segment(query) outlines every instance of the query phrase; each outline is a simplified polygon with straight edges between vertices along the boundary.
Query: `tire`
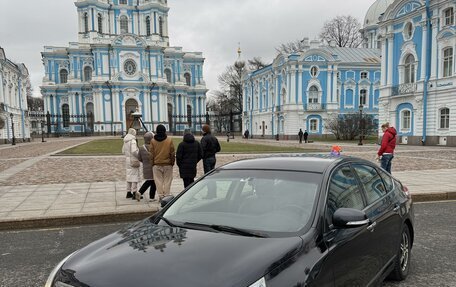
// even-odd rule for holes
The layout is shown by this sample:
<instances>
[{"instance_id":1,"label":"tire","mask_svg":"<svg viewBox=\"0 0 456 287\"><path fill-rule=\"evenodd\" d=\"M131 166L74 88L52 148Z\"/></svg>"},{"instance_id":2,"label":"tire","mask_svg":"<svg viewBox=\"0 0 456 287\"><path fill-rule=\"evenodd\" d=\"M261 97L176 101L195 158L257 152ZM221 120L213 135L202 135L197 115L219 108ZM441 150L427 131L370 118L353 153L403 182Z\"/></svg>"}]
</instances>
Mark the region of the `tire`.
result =
<instances>
[{"instance_id":1,"label":"tire","mask_svg":"<svg viewBox=\"0 0 456 287\"><path fill-rule=\"evenodd\" d=\"M389 273L388 279L399 281L405 280L409 273L410 268L411 250L411 241L410 232L407 224L405 223L401 233L401 238L400 245L398 250L396 259L394 261L394 268L390 274Z\"/></svg>"}]
</instances>

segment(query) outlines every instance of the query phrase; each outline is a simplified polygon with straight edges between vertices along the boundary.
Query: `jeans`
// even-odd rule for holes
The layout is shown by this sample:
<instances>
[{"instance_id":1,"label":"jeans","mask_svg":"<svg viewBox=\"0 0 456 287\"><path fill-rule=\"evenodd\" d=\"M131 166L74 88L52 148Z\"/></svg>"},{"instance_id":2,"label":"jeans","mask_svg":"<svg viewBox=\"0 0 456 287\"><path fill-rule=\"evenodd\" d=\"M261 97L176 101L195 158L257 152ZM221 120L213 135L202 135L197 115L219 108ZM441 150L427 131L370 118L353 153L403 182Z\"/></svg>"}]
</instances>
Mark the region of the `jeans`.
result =
<instances>
[{"instance_id":1,"label":"jeans","mask_svg":"<svg viewBox=\"0 0 456 287\"><path fill-rule=\"evenodd\" d=\"M146 180L141 187L139 191L139 192L142 196L147 190L150 186L149 196L151 200L152 199L155 197L156 189L155 181L153 180Z\"/></svg>"},{"instance_id":2,"label":"jeans","mask_svg":"<svg viewBox=\"0 0 456 287\"><path fill-rule=\"evenodd\" d=\"M383 154L381 160L381 167L389 173L391 174L391 167L392 159L395 157L391 154Z\"/></svg>"},{"instance_id":3,"label":"jeans","mask_svg":"<svg viewBox=\"0 0 456 287\"><path fill-rule=\"evenodd\" d=\"M203 163L204 173L206 174L215 168L216 160L215 156L209 158L203 159Z\"/></svg>"}]
</instances>

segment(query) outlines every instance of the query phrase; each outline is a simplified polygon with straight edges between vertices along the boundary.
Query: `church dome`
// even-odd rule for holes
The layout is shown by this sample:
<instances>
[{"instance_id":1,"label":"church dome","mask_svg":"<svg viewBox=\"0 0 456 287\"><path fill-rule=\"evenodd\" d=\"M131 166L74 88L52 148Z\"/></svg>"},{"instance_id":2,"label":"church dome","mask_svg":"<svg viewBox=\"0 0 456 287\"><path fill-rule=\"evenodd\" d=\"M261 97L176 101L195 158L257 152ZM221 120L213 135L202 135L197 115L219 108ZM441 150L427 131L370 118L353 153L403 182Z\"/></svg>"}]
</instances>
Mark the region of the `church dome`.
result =
<instances>
[{"instance_id":1,"label":"church dome","mask_svg":"<svg viewBox=\"0 0 456 287\"><path fill-rule=\"evenodd\" d=\"M364 20L363 26L365 28L369 26L377 25L379 21L379 17L385 12L389 5L393 3L395 1L393 0L376 0L371 6L368 11Z\"/></svg>"}]
</instances>

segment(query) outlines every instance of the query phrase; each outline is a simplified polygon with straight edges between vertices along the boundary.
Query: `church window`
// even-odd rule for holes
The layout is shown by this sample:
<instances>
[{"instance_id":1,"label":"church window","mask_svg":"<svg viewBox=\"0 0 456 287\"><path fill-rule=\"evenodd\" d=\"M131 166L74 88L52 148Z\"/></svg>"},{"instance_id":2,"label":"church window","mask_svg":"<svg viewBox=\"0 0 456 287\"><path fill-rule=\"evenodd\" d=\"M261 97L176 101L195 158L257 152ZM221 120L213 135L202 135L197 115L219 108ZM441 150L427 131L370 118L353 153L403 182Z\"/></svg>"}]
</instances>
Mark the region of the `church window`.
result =
<instances>
[{"instance_id":1,"label":"church window","mask_svg":"<svg viewBox=\"0 0 456 287\"><path fill-rule=\"evenodd\" d=\"M361 79L367 79L368 77L368 73L366 72L361 72Z\"/></svg>"},{"instance_id":2,"label":"church window","mask_svg":"<svg viewBox=\"0 0 456 287\"><path fill-rule=\"evenodd\" d=\"M308 101L310 105L311 104L318 103L318 96L319 92L317 87L315 86L311 86L309 90L309 97Z\"/></svg>"},{"instance_id":3,"label":"church window","mask_svg":"<svg viewBox=\"0 0 456 287\"><path fill-rule=\"evenodd\" d=\"M186 81L186 85L189 86L191 86L191 75L189 73L185 73L184 76Z\"/></svg>"},{"instance_id":4,"label":"church window","mask_svg":"<svg viewBox=\"0 0 456 287\"><path fill-rule=\"evenodd\" d=\"M313 66L310 71L312 77L316 77L318 74L318 67L314 66Z\"/></svg>"},{"instance_id":5,"label":"church window","mask_svg":"<svg viewBox=\"0 0 456 287\"><path fill-rule=\"evenodd\" d=\"M127 75L132 76L136 73L137 69L136 62L133 60L129 59L124 62L124 71Z\"/></svg>"},{"instance_id":6,"label":"church window","mask_svg":"<svg viewBox=\"0 0 456 287\"><path fill-rule=\"evenodd\" d=\"M363 89L361 90L360 91L360 97L359 104L365 106L366 104L367 94L367 90Z\"/></svg>"},{"instance_id":7,"label":"church window","mask_svg":"<svg viewBox=\"0 0 456 287\"><path fill-rule=\"evenodd\" d=\"M406 84L415 82L415 60L413 55L409 54L406 58L405 60L404 67L404 83Z\"/></svg>"},{"instance_id":8,"label":"church window","mask_svg":"<svg viewBox=\"0 0 456 287\"><path fill-rule=\"evenodd\" d=\"M88 66L87 65L84 69L84 81L87 82L91 81L92 79L92 68Z\"/></svg>"},{"instance_id":9,"label":"church window","mask_svg":"<svg viewBox=\"0 0 456 287\"><path fill-rule=\"evenodd\" d=\"M61 71L60 69L60 83L67 83L68 79L68 71L66 69L62 69Z\"/></svg>"},{"instance_id":10,"label":"church window","mask_svg":"<svg viewBox=\"0 0 456 287\"><path fill-rule=\"evenodd\" d=\"M440 110L440 129L449 129L450 115L450 109L448 108L444 108Z\"/></svg>"},{"instance_id":11,"label":"church window","mask_svg":"<svg viewBox=\"0 0 456 287\"><path fill-rule=\"evenodd\" d=\"M171 72L171 70L167 69L164 70L164 71L166 78L166 79L168 83L172 83Z\"/></svg>"},{"instance_id":12,"label":"church window","mask_svg":"<svg viewBox=\"0 0 456 287\"><path fill-rule=\"evenodd\" d=\"M127 0L119 0L119 4L124 5L126 5L127 4Z\"/></svg>"},{"instance_id":13,"label":"church window","mask_svg":"<svg viewBox=\"0 0 456 287\"><path fill-rule=\"evenodd\" d=\"M405 40L410 40L412 38L413 34L413 24L410 22L409 22L405 25L404 29L404 32L403 32Z\"/></svg>"},{"instance_id":14,"label":"church window","mask_svg":"<svg viewBox=\"0 0 456 287\"><path fill-rule=\"evenodd\" d=\"M454 25L454 11L453 7L447 8L449 9L444 10L444 25L446 26L450 26Z\"/></svg>"},{"instance_id":15,"label":"church window","mask_svg":"<svg viewBox=\"0 0 456 287\"><path fill-rule=\"evenodd\" d=\"M159 20L159 33L162 38L163 36L163 19L160 15Z\"/></svg>"},{"instance_id":16,"label":"church window","mask_svg":"<svg viewBox=\"0 0 456 287\"><path fill-rule=\"evenodd\" d=\"M147 36L150 36L151 34L151 23L150 18L148 15L146 18L146 30Z\"/></svg>"},{"instance_id":17,"label":"church window","mask_svg":"<svg viewBox=\"0 0 456 287\"><path fill-rule=\"evenodd\" d=\"M443 77L448 77L452 76L453 66L453 48L450 47L445 49L444 48L443 53L444 57L443 58Z\"/></svg>"},{"instance_id":18,"label":"church window","mask_svg":"<svg viewBox=\"0 0 456 287\"><path fill-rule=\"evenodd\" d=\"M318 120L316 119L311 119L310 122L310 131L313 132L317 132L318 130Z\"/></svg>"},{"instance_id":19,"label":"church window","mask_svg":"<svg viewBox=\"0 0 456 287\"><path fill-rule=\"evenodd\" d=\"M89 32L89 28L88 13L84 13L83 19L84 23L84 33L88 33Z\"/></svg>"},{"instance_id":20,"label":"church window","mask_svg":"<svg viewBox=\"0 0 456 287\"><path fill-rule=\"evenodd\" d=\"M98 33L101 33L99 34L103 33L103 19L101 14L98 14Z\"/></svg>"},{"instance_id":21,"label":"church window","mask_svg":"<svg viewBox=\"0 0 456 287\"><path fill-rule=\"evenodd\" d=\"M404 131L409 131L411 126L411 111L409 110L403 110L401 113L401 130Z\"/></svg>"},{"instance_id":22,"label":"church window","mask_svg":"<svg viewBox=\"0 0 456 287\"><path fill-rule=\"evenodd\" d=\"M121 34L129 33L128 32L128 18L125 16L121 16L120 19L120 28Z\"/></svg>"},{"instance_id":23,"label":"church window","mask_svg":"<svg viewBox=\"0 0 456 287\"><path fill-rule=\"evenodd\" d=\"M68 128L70 125L70 120L69 105L67 104L63 104L62 107L62 111L63 127Z\"/></svg>"}]
</instances>

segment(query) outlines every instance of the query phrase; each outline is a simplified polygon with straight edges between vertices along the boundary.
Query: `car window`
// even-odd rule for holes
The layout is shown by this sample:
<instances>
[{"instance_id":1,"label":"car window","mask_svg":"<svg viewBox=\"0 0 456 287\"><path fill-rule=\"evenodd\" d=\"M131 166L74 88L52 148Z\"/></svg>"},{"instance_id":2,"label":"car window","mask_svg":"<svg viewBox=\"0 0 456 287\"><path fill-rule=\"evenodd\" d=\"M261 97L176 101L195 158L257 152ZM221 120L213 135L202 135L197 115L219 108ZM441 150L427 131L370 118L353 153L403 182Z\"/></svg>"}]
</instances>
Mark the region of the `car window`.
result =
<instances>
[{"instance_id":1,"label":"car window","mask_svg":"<svg viewBox=\"0 0 456 287\"><path fill-rule=\"evenodd\" d=\"M393 181L390 175L384 171L382 170L377 170L382 178L385 185L386 191L389 192L393 189L394 185L393 186Z\"/></svg>"},{"instance_id":2,"label":"car window","mask_svg":"<svg viewBox=\"0 0 456 287\"><path fill-rule=\"evenodd\" d=\"M361 191L359 187L358 182L350 166L346 165L336 170L332 175L330 181L327 203L326 215L328 224L331 225L332 223L332 216L337 209L342 208L352 208L360 210L364 209L365 207Z\"/></svg>"},{"instance_id":3,"label":"car window","mask_svg":"<svg viewBox=\"0 0 456 287\"><path fill-rule=\"evenodd\" d=\"M382 197L386 194L386 190L383 184L382 178L379 175L376 169L372 167L365 165L354 164L353 167L358 176L365 191L368 204L371 204Z\"/></svg>"}]
</instances>

